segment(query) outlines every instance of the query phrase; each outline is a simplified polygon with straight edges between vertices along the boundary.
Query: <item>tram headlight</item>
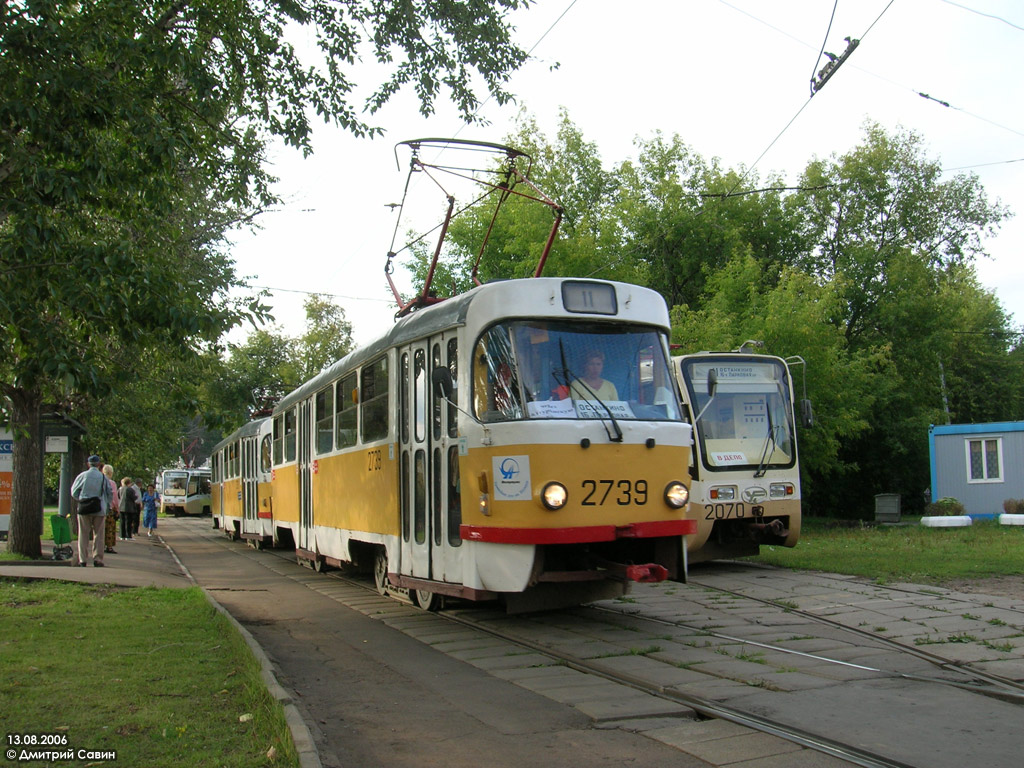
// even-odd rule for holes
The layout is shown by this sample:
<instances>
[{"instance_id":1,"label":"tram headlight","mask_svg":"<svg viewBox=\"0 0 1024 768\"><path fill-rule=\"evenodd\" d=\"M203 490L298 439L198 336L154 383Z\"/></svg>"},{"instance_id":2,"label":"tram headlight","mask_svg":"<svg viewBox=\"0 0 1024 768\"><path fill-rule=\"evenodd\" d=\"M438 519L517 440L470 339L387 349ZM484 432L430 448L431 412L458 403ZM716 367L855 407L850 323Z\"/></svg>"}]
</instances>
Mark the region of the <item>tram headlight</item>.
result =
<instances>
[{"instance_id":1,"label":"tram headlight","mask_svg":"<svg viewBox=\"0 0 1024 768\"><path fill-rule=\"evenodd\" d=\"M795 490L793 485L788 483L770 483L769 493L771 498L782 498L793 495Z\"/></svg>"},{"instance_id":2,"label":"tram headlight","mask_svg":"<svg viewBox=\"0 0 1024 768\"><path fill-rule=\"evenodd\" d=\"M546 484L543 489L541 495L541 500L546 509L556 511L564 507L567 502L568 496L567 490L565 486L558 482L553 481Z\"/></svg>"},{"instance_id":3,"label":"tram headlight","mask_svg":"<svg viewBox=\"0 0 1024 768\"><path fill-rule=\"evenodd\" d=\"M689 490L681 481L672 481L666 487L664 493L664 498L667 505L674 509L680 509L686 506L689 498Z\"/></svg>"}]
</instances>

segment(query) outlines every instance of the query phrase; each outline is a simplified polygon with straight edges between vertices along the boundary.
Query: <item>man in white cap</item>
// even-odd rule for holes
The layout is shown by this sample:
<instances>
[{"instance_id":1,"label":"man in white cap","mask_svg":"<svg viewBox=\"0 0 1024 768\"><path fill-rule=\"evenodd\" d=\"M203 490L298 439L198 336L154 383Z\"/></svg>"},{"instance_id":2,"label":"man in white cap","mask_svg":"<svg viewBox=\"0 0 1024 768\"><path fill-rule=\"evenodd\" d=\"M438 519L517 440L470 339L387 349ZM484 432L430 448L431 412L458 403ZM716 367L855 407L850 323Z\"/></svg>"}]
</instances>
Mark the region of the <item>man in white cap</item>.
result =
<instances>
[{"instance_id":1,"label":"man in white cap","mask_svg":"<svg viewBox=\"0 0 1024 768\"><path fill-rule=\"evenodd\" d=\"M103 567L105 517L112 500L112 492L106 478L101 470L103 462L99 455L91 455L88 460L89 468L77 476L72 485L71 494L78 502L78 517L79 527L78 548L79 560L77 566L86 567L90 558L90 544L92 544L92 556L94 567Z\"/></svg>"}]
</instances>

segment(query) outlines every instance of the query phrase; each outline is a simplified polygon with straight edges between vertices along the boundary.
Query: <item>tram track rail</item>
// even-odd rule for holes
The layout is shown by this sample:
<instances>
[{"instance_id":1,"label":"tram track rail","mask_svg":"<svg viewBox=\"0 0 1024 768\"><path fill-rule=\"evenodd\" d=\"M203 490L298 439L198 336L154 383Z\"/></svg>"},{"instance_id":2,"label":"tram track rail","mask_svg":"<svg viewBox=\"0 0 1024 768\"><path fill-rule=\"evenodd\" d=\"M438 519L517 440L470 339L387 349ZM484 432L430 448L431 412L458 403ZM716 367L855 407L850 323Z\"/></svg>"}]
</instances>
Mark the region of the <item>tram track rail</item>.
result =
<instances>
[{"instance_id":1,"label":"tram track rail","mask_svg":"<svg viewBox=\"0 0 1024 768\"><path fill-rule=\"evenodd\" d=\"M920 659L940 668L984 681L998 687L999 691L978 685L881 670L861 665L852 665L901 677L926 682L931 682L954 686L980 694L997 698L1016 704L1024 704L1024 684L1011 679L971 667L968 663L952 660L893 639L806 611L795 608L782 602L748 595L690 579L692 585L783 610L791 614L820 625L827 626ZM756 641L709 632L711 635L757 645ZM849 662L813 655L821 660L833 663L851 665ZM765 645L772 650L789 653L801 653L780 647ZM688 627L678 622L679 627Z\"/></svg>"}]
</instances>

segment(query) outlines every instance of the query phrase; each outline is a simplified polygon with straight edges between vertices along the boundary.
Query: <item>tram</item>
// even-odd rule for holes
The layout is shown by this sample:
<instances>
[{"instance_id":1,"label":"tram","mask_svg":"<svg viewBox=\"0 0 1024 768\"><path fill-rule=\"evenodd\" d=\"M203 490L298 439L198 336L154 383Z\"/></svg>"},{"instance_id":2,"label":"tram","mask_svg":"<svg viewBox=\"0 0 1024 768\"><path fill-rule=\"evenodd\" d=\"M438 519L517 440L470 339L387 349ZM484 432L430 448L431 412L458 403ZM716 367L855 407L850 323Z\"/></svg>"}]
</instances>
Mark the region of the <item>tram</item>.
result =
<instances>
[{"instance_id":1,"label":"tram","mask_svg":"<svg viewBox=\"0 0 1024 768\"><path fill-rule=\"evenodd\" d=\"M211 457L211 469L213 474L212 503L214 528L219 528L233 538L246 539L258 548L275 539L274 535L271 487L271 419L261 418L245 424L214 447Z\"/></svg>"},{"instance_id":2,"label":"tram","mask_svg":"<svg viewBox=\"0 0 1024 768\"><path fill-rule=\"evenodd\" d=\"M267 424L249 425L219 447L213 462L226 533L247 536L245 512L253 489L259 524L250 529L261 543L293 547L298 559L315 567L354 567L373 574L379 592L399 595L430 611L449 598L502 601L510 612L564 606L626 594L632 582L686 578L685 537L697 531L688 514L691 427L683 418L668 351L669 314L662 296L652 290L613 281L540 277L564 212L529 180L530 156L504 145L456 139L420 139L399 143L413 154L384 272L399 308L395 324L375 341L349 354L286 396L274 407ZM481 283L477 272L498 213L511 197L549 208L553 222L532 278ZM423 238L396 246L414 176L434 183L448 205L420 295L404 298L391 278L395 257ZM455 184L488 188L469 208L488 198L497 202L470 274L474 287L452 298L439 298L432 281L451 221L467 208L456 209ZM266 469L251 462L257 443L269 453L269 495L264 506L259 483ZM449 152L461 153L459 162L446 162ZM428 163L422 153L441 157Z\"/></svg>"},{"instance_id":3,"label":"tram","mask_svg":"<svg viewBox=\"0 0 1024 768\"><path fill-rule=\"evenodd\" d=\"M672 366L682 394L682 405L695 429L691 466L691 507L698 531L687 540L689 562L757 555L761 544L795 547L801 530L801 497L793 387L789 363L780 357L742 352L702 353L672 357ZM800 401L803 426L810 426L813 419L808 399Z\"/></svg>"},{"instance_id":4,"label":"tram","mask_svg":"<svg viewBox=\"0 0 1024 768\"><path fill-rule=\"evenodd\" d=\"M419 606L433 610L445 596L477 600L502 599L510 611L555 607L622 595L632 582L686 577L682 538L697 529L687 513L691 427L683 421L667 354L668 310L659 294L641 287L613 282L556 278L532 278L487 284L399 319L384 337L350 354L285 397L266 422L253 422L217 446L214 453L215 505L227 534L246 534L236 499L248 500L246 477L270 436L270 499L264 507L256 480L257 508L269 510L269 528L259 528L263 543L294 545L297 556L317 567L354 565L373 572L380 592L403 591ZM599 357L601 384L592 378Z\"/></svg>"},{"instance_id":5,"label":"tram","mask_svg":"<svg viewBox=\"0 0 1024 768\"><path fill-rule=\"evenodd\" d=\"M211 513L211 472L209 468L164 470L161 475L161 512L166 515L202 515Z\"/></svg>"}]
</instances>

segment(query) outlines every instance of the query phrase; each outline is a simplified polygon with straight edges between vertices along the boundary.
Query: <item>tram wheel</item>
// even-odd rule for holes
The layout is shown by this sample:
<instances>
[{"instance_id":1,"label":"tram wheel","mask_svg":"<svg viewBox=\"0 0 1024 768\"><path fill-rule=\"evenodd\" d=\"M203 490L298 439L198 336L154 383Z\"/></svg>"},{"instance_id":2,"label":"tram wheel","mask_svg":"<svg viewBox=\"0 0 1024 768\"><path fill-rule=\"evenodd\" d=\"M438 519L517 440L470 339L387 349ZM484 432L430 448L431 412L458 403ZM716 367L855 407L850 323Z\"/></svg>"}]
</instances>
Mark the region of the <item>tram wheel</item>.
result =
<instances>
[{"instance_id":1,"label":"tram wheel","mask_svg":"<svg viewBox=\"0 0 1024 768\"><path fill-rule=\"evenodd\" d=\"M387 590L388 580L387 576L388 570L388 561L386 549L382 547L377 551L374 561L374 579L377 591L382 595L387 595Z\"/></svg>"},{"instance_id":2,"label":"tram wheel","mask_svg":"<svg viewBox=\"0 0 1024 768\"><path fill-rule=\"evenodd\" d=\"M442 600L442 596L436 593L416 588L413 592L413 599L416 605L424 611L435 612L441 608Z\"/></svg>"},{"instance_id":3,"label":"tram wheel","mask_svg":"<svg viewBox=\"0 0 1024 768\"><path fill-rule=\"evenodd\" d=\"M312 563L313 570L318 573L321 573L325 571L327 566L325 561L322 556L317 556Z\"/></svg>"}]
</instances>

